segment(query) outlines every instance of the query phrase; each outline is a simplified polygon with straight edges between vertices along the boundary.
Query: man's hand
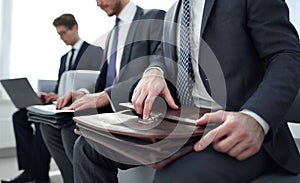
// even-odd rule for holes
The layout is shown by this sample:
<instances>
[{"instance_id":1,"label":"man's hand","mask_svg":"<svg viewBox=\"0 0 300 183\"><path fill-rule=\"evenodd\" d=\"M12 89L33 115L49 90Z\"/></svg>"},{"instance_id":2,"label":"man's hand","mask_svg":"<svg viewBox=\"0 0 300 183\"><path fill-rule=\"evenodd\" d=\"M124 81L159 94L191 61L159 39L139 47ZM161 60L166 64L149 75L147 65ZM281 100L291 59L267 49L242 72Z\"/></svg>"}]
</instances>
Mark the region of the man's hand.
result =
<instances>
[{"instance_id":1,"label":"man's hand","mask_svg":"<svg viewBox=\"0 0 300 183\"><path fill-rule=\"evenodd\" d=\"M131 100L133 105L135 109L138 114L143 114L143 119L148 119L152 105L156 97L159 96L163 97L171 108L176 109L178 109L178 107L175 103L171 95L163 76L161 72L157 69L153 68L153 69L148 70L143 76L139 82L135 89Z\"/></svg>"},{"instance_id":2,"label":"man's hand","mask_svg":"<svg viewBox=\"0 0 300 183\"><path fill-rule=\"evenodd\" d=\"M41 93L40 92L39 97L43 104L48 104L52 103L52 102L57 100L58 96L57 98L57 94L53 93L47 93L49 94L45 93Z\"/></svg>"},{"instance_id":3,"label":"man's hand","mask_svg":"<svg viewBox=\"0 0 300 183\"><path fill-rule=\"evenodd\" d=\"M87 94L76 100L68 107L68 109L81 110L92 108L96 108L103 107L109 105L109 98L108 94L104 91L103 91L99 93L89 94Z\"/></svg>"},{"instance_id":4,"label":"man's hand","mask_svg":"<svg viewBox=\"0 0 300 183\"><path fill-rule=\"evenodd\" d=\"M206 148L210 144L212 144L215 150L226 154L239 160L243 160L253 155L258 152L261 147L264 140L265 135L263 129L257 121L251 117L245 114L238 112L233 112L217 111L219 112L210 113L206 114L196 121L196 125L203 125L207 124L211 122L221 122L222 124L216 128L212 130L203 136L194 146L194 151L200 151Z\"/></svg>"},{"instance_id":5,"label":"man's hand","mask_svg":"<svg viewBox=\"0 0 300 183\"><path fill-rule=\"evenodd\" d=\"M80 98L85 95L85 93L80 91L76 91L74 92L68 92L62 97L57 100L57 104L56 107L58 109L62 109L62 108L67 106L70 102L73 102L70 100L74 99L72 100L75 101L79 99Z\"/></svg>"}]
</instances>

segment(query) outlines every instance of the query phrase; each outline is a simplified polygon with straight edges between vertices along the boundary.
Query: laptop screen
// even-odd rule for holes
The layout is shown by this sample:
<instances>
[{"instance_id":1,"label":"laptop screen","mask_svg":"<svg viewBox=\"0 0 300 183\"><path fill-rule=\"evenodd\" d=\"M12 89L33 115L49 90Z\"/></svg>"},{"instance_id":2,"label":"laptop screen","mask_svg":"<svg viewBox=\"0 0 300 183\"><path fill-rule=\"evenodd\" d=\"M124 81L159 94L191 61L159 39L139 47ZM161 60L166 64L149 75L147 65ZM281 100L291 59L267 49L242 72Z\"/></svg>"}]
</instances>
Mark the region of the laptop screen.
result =
<instances>
[{"instance_id":1,"label":"laptop screen","mask_svg":"<svg viewBox=\"0 0 300 183\"><path fill-rule=\"evenodd\" d=\"M41 105L42 103L39 98L35 91L34 91L27 78L17 78L15 79L6 79L0 80L1 83L3 87L14 104L17 108L25 108L32 105Z\"/></svg>"}]
</instances>

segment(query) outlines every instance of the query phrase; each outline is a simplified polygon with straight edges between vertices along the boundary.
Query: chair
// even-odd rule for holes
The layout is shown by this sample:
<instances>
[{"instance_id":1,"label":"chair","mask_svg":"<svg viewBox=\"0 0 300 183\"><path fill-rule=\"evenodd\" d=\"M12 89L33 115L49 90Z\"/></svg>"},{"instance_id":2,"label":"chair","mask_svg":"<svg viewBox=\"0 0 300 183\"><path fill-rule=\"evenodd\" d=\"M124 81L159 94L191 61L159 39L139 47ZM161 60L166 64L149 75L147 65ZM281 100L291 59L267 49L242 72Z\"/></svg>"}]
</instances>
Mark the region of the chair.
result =
<instances>
[{"instance_id":1,"label":"chair","mask_svg":"<svg viewBox=\"0 0 300 183\"><path fill-rule=\"evenodd\" d=\"M96 81L100 71L82 70L71 70L63 73L61 77L59 86L58 91L58 96L60 97L70 91L74 91L80 89L80 88L84 88L88 90L93 93L94 93Z\"/></svg>"},{"instance_id":2,"label":"chair","mask_svg":"<svg viewBox=\"0 0 300 183\"><path fill-rule=\"evenodd\" d=\"M133 169L125 170L119 170L118 176L119 180L120 183L141 183L139 182L147 183L151 183L155 173L155 170L147 167L138 167ZM281 173L268 173L259 177L251 182L252 183L299 183L300 181L300 174L296 175L293 175ZM287 112L286 119L291 123L299 123L300 126L300 90L299 90L298 94L288 113ZM300 153L300 138L295 138L295 141Z\"/></svg>"},{"instance_id":3,"label":"chair","mask_svg":"<svg viewBox=\"0 0 300 183\"><path fill-rule=\"evenodd\" d=\"M53 92L56 86L57 81L55 80L51 80L39 79L38 82L37 87L37 91L39 92L43 92L48 93Z\"/></svg>"}]
</instances>

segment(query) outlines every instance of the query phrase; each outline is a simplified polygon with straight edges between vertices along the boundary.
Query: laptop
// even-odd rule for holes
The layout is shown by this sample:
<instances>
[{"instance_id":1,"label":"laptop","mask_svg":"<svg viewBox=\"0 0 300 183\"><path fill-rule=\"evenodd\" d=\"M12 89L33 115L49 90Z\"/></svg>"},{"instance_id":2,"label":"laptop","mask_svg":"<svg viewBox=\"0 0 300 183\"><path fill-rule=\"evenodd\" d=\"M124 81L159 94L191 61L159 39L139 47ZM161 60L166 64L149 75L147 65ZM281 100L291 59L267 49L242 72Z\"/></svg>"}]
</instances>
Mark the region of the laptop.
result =
<instances>
[{"instance_id":1,"label":"laptop","mask_svg":"<svg viewBox=\"0 0 300 183\"><path fill-rule=\"evenodd\" d=\"M27 78L18 78L14 79L4 79L0 80L1 83L3 87L12 101L14 105L18 108L25 108L32 105L42 105L42 103L39 97L33 89L29 82Z\"/></svg>"}]
</instances>

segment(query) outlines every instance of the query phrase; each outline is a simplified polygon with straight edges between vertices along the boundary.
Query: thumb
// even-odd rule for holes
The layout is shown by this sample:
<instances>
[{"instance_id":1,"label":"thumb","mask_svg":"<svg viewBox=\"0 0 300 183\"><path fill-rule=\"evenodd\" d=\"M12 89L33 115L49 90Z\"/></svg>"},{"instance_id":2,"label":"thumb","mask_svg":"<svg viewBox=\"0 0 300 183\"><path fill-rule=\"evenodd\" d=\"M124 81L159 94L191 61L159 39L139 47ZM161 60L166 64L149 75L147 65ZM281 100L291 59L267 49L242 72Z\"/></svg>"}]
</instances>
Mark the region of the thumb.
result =
<instances>
[{"instance_id":1,"label":"thumb","mask_svg":"<svg viewBox=\"0 0 300 183\"><path fill-rule=\"evenodd\" d=\"M164 93L163 95L163 99L164 97L169 107L173 109L178 110L179 108L174 101L174 100L171 94L170 93L169 89L167 88Z\"/></svg>"},{"instance_id":2,"label":"thumb","mask_svg":"<svg viewBox=\"0 0 300 183\"><path fill-rule=\"evenodd\" d=\"M223 122L225 117L225 111L220 110L216 112L208 113L204 114L202 117L197 120L196 120L195 124L200 126L201 125L205 125L209 123L210 122Z\"/></svg>"}]
</instances>

